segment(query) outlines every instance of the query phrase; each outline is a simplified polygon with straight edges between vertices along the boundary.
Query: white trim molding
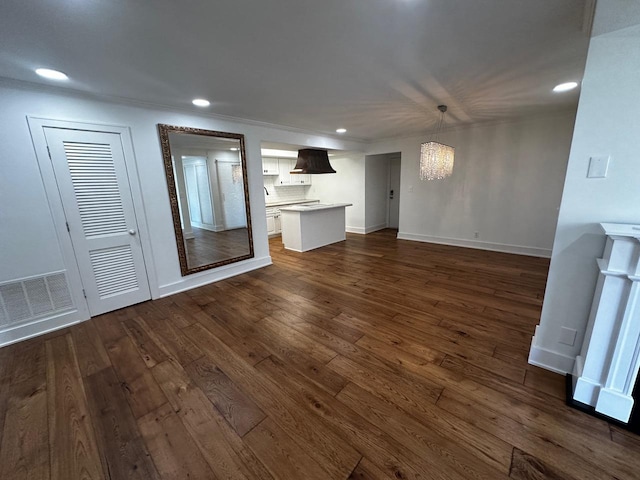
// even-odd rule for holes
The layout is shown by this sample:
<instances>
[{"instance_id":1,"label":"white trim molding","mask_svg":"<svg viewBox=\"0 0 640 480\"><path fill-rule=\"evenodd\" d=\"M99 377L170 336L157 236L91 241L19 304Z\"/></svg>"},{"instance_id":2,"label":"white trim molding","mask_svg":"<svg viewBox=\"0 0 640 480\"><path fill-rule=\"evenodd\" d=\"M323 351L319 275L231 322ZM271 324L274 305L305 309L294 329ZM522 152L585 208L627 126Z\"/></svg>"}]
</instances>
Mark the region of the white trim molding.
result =
<instances>
[{"instance_id":1,"label":"white trim molding","mask_svg":"<svg viewBox=\"0 0 640 480\"><path fill-rule=\"evenodd\" d=\"M387 224L380 224L375 226L367 227L356 227L346 226L346 232L350 233L359 234L363 234L361 235L372 233L383 229L388 228Z\"/></svg>"},{"instance_id":2,"label":"white trim molding","mask_svg":"<svg viewBox=\"0 0 640 480\"><path fill-rule=\"evenodd\" d=\"M572 372L574 368L575 358L537 346L536 335L533 336L528 361L529 364L552 371L556 373L564 375Z\"/></svg>"},{"instance_id":3,"label":"white trim molding","mask_svg":"<svg viewBox=\"0 0 640 480\"><path fill-rule=\"evenodd\" d=\"M399 232L397 237L398 239L455 246L508 253L539 257L547 258L551 258L551 249L540 248L538 247L524 246L505 244L486 242L475 240L450 238L404 232Z\"/></svg>"},{"instance_id":4,"label":"white trim molding","mask_svg":"<svg viewBox=\"0 0 640 480\"><path fill-rule=\"evenodd\" d=\"M198 273L184 277L180 281L165 285L159 286L159 297L153 298L160 298L168 296L229 278L271 265L272 265L272 260L270 256L250 259L240 262L219 267L215 270L215 278L212 278L211 270Z\"/></svg>"},{"instance_id":5,"label":"white trim molding","mask_svg":"<svg viewBox=\"0 0 640 480\"><path fill-rule=\"evenodd\" d=\"M90 319L88 312L82 312L77 309L72 311L49 317L39 319L28 323L20 324L0 332L0 347L2 347L38 336L76 324Z\"/></svg>"}]
</instances>

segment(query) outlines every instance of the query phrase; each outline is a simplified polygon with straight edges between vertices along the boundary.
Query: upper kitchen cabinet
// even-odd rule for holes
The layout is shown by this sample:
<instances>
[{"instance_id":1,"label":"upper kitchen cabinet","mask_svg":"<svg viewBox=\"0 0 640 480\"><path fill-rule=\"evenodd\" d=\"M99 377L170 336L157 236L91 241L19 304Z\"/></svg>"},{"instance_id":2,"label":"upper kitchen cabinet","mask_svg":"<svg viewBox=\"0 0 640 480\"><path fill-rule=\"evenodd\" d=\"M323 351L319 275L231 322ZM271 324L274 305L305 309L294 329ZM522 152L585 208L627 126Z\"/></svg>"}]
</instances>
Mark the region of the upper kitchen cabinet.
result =
<instances>
[{"instance_id":1,"label":"upper kitchen cabinet","mask_svg":"<svg viewBox=\"0 0 640 480\"><path fill-rule=\"evenodd\" d=\"M262 161L263 165L263 175L279 175L279 167L277 158L273 158L263 157Z\"/></svg>"},{"instance_id":2,"label":"upper kitchen cabinet","mask_svg":"<svg viewBox=\"0 0 640 480\"><path fill-rule=\"evenodd\" d=\"M296 159L278 158L278 165L279 175L275 184L280 186L293 185L311 185L311 175L307 174L292 174L289 172L295 168Z\"/></svg>"}]
</instances>

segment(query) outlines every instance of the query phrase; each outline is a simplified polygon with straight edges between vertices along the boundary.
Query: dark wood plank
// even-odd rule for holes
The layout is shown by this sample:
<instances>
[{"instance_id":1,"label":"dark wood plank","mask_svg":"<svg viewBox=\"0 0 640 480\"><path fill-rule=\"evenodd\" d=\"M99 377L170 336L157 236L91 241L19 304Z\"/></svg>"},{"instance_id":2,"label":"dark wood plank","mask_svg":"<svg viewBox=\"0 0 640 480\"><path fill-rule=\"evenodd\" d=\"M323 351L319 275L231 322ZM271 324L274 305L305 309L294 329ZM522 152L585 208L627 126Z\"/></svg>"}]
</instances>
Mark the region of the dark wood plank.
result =
<instances>
[{"instance_id":1,"label":"dark wood plank","mask_svg":"<svg viewBox=\"0 0 640 480\"><path fill-rule=\"evenodd\" d=\"M347 480L391 480L395 479L391 475L386 473L379 469L371 462L367 459L363 457L362 459L350 475Z\"/></svg>"},{"instance_id":2,"label":"dark wood plank","mask_svg":"<svg viewBox=\"0 0 640 480\"><path fill-rule=\"evenodd\" d=\"M216 477L203 457L200 451L171 406L168 403L138 419L139 428L155 465L162 478L169 479L175 479L180 478L210 480L216 479Z\"/></svg>"},{"instance_id":3,"label":"dark wood plank","mask_svg":"<svg viewBox=\"0 0 640 480\"><path fill-rule=\"evenodd\" d=\"M565 385L567 384L564 376L533 366L529 366L527 369L524 384L526 386L545 393L564 401L566 396Z\"/></svg>"},{"instance_id":4,"label":"dark wood plank","mask_svg":"<svg viewBox=\"0 0 640 480\"><path fill-rule=\"evenodd\" d=\"M126 331L121 323L120 319L113 311L93 318L88 321L93 323L105 347L127 335Z\"/></svg>"},{"instance_id":5,"label":"dark wood plank","mask_svg":"<svg viewBox=\"0 0 640 480\"><path fill-rule=\"evenodd\" d=\"M490 457L480 451L482 458L475 458L458 443L457 439L453 440L437 432L430 426L423 424L404 412L397 405L377 398L365 391L357 387L348 387L337 397L345 404L391 435L407 448L422 458L427 459L440 467L447 465L447 472L455 472L463 478L492 479L507 478L508 466L508 461L504 463L494 461L492 467L485 461ZM501 452L496 452L498 457L508 457L512 449L505 443Z\"/></svg>"},{"instance_id":6,"label":"dark wood plank","mask_svg":"<svg viewBox=\"0 0 640 480\"><path fill-rule=\"evenodd\" d=\"M211 404L201 390L194 385L177 363L166 361L154 367L153 373L169 399L171 404L205 459L216 476L222 478L243 480L249 477L242 458L237 451L242 449L241 439L229 428L222 416Z\"/></svg>"},{"instance_id":7,"label":"dark wood plank","mask_svg":"<svg viewBox=\"0 0 640 480\"><path fill-rule=\"evenodd\" d=\"M45 351L45 342L35 339L21 344L16 344L9 347L10 351L7 355L9 363L8 371L11 384L15 384L32 378L41 376L45 371L47 361Z\"/></svg>"},{"instance_id":8,"label":"dark wood plank","mask_svg":"<svg viewBox=\"0 0 640 480\"><path fill-rule=\"evenodd\" d=\"M166 403L167 399L143 361L129 337L125 336L108 346L108 353L129 404L135 417L138 418L155 410Z\"/></svg>"},{"instance_id":9,"label":"dark wood plank","mask_svg":"<svg viewBox=\"0 0 640 480\"><path fill-rule=\"evenodd\" d=\"M292 438L313 458L327 470L331 470L331 476L338 478L349 474L360 457L356 450L338 434L332 431L321 422L301 411L298 405L283 392L280 387L257 374L257 370L245 362L225 345L200 326L194 325L185 330L191 337L213 361L217 365L224 365L224 373L232 380L235 385L252 398L269 417L277 418L279 426Z\"/></svg>"},{"instance_id":10,"label":"dark wood plank","mask_svg":"<svg viewBox=\"0 0 640 480\"><path fill-rule=\"evenodd\" d=\"M443 410L437 407L430 409L429 414L413 417L403 411L396 403L380 398L353 384L349 384L336 398L371 421L377 419L374 423L387 432L393 432L392 435L410 449L416 449L419 455L424 455L425 448L437 447L436 454L445 456L438 462L445 463L450 459L457 459L453 467L469 478L496 478L508 473L511 460L511 445L478 429ZM475 456L477 460L470 459L469 455Z\"/></svg>"},{"instance_id":11,"label":"dark wood plank","mask_svg":"<svg viewBox=\"0 0 640 480\"><path fill-rule=\"evenodd\" d=\"M51 478L55 480L67 480L72 478L95 479L105 479L95 438L91 415L88 408L71 334L61 337L46 341L47 373L47 405L49 420L49 435Z\"/></svg>"},{"instance_id":12,"label":"dark wood plank","mask_svg":"<svg viewBox=\"0 0 640 480\"><path fill-rule=\"evenodd\" d=\"M569 476L565 473L559 473L535 457L524 452L517 448L513 448L513 456L510 473L510 477L515 480L568 480L575 479L575 477Z\"/></svg>"},{"instance_id":13,"label":"dark wood plank","mask_svg":"<svg viewBox=\"0 0 640 480\"><path fill-rule=\"evenodd\" d=\"M370 351L375 354L399 365L406 363L412 363L417 365L421 365L427 363L433 363L440 364L445 357L445 354L429 348L394 336L380 335L376 338L371 338L367 334L356 342L356 345ZM385 340L379 340L382 336Z\"/></svg>"},{"instance_id":14,"label":"dark wood plank","mask_svg":"<svg viewBox=\"0 0 640 480\"><path fill-rule=\"evenodd\" d=\"M85 377L108 367L112 364L111 363L107 353L94 322L89 321L73 326L70 330L73 338L81 373Z\"/></svg>"},{"instance_id":15,"label":"dark wood plank","mask_svg":"<svg viewBox=\"0 0 640 480\"><path fill-rule=\"evenodd\" d=\"M274 477L282 479L292 479L301 478L312 480L327 480L329 474L325 471L308 455L303 451L297 443L293 440L273 421L267 418L246 435L244 440L267 467Z\"/></svg>"},{"instance_id":16,"label":"dark wood plank","mask_svg":"<svg viewBox=\"0 0 640 480\"><path fill-rule=\"evenodd\" d=\"M124 320L123 324L128 334L147 366L151 367L167 359L167 352L162 349L154 340L150 334L151 329L142 317L136 317L125 321Z\"/></svg>"},{"instance_id":17,"label":"dark wood plank","mask_svg":"<svg viewBox=\"0 0 640 480\"><path fill-rule=\"evenodd\" d=\"M287 393L306 414L307 419L318 417L337 433L346 439L364 455L371 459L379 469L390 474L393 478L412 479L424 478L420 472L429 471L433 479L460 478L456 475L451 476L443 474L439 467L408 450L388 434L332 396L320 389L300 375L270 357L258 366L271 380Z\"/></svg>"},{"instance_id":18,"label":"dark wood plank","mask_svg":"<svg viewBox=\"0 0 640 480\"><path fill-rule=\"evenodd\" d=\"M268 357L271 353L260 343L251 338L237 337L225 327L217 322L213 317L201 311L193 317L197 319L197 324L202 326L217 338L223 342L236 353L245 359L249 363L253 365Z\"/></svg>"},{"instance_id":19,"label":"dark wood plank","mask_svg":"<svg viewBox=\"0 0 640 480\"><path fill-rule=\"evenodd\" d=\"M206 358L201 358L184 368L190 377L200 388L212 403L216 407L239 436L243 436L266 417L264 413L250 398L240 391L226 375L210 360Z\"/></svg>"},{"instance_id":20,"label":"dark wood plank","mask_svg":"<svg viewBox=\"0 0 640 480\"><path fill-rule=\"evenodd\" d=\"M148 328L147 332L150 338L165 351L173 357L184 366L192 362L203 355L198 347L174 325L172 319L153 317L148 317L146 321Z\"/></svg>"},{"instance_id":21,"label":"dark wood plank","mask_svg":"<svg viewBox=\"0 0 640 480\"><path fill-rule=\"evenodd\" d=\"M463 397L449 394L446 390L438 401L438 406L486 432L497 436L519 449L528 452L547 464L552 465L567 476L575 475L578 479L601 480L614 478L600 466L589 462L585 459L572 455L569 450L549 439L545 435L535 431L531 432L521 424L505 416L480 408L475 402Z\"/></svg>"},{"instance_id":22,"label":"dark wood plank","mask_svg":"<svg viewBox=\"0 0 640 480\"><path fill-rule=\"evenodd\" d=\"M97 444L102 458L104 471L108 473L110 478L119 479L158 479L159 477L139 432L137 424L128 404L120 382L112 368L105 368L87 377L84 381L86 388L90 412L94 421Z\"/></svg>"},{"instance_id":23,"label":"dark wood plank","mask_svg":"<svg viewBox=\"0 0 640 480\"><path fill-rule=\"evenodd\" d=\"M381 370L377 370L368 365L360 364L339 355L328 364L329 368L356 384L372 389L394 398L401 399L407 409L418 411L422 410L425 403L435 403L442 392L442 387L433 386L423 383L416 382L406 378L395 377Z\"/></svg>"},{"instance_id":24,"label":"dark wood plank","mask_svg":"<svg viewBox=\"0 0 640 480\"><path fill-rule=\"evenodd\" d=\"M45 374L36 376L32 376L22 382L16 383L9 388L5 420L0 446L0 479L31 480L50 479L46 381Z\"/></svg>"},{"instance_id":25,"label":"dark wood plank","mask_svg":"<svg viewBox=\"0 0 640 480\"><path fill-rule=\"evenodd\" d=\"M13 348L9 346L0 349L0 433L3 431L9 397L9 392L12 368L10 360L10 356L13 352ZM1 437L0 442L1 444Z\"/></svg>"},{"instance_id":26,"label":"dark wood plank","mask_svg":"<svg viewBox=\"0 0 640 480\"><path fill-rule=\"evenodd\" d=\"M616 426L612 425L610 426L611 434L611 438L613 442L626 447L632 450L640 451L640 436L632 433L626 430L624 430Z\"/></svg>"}]
</instances>

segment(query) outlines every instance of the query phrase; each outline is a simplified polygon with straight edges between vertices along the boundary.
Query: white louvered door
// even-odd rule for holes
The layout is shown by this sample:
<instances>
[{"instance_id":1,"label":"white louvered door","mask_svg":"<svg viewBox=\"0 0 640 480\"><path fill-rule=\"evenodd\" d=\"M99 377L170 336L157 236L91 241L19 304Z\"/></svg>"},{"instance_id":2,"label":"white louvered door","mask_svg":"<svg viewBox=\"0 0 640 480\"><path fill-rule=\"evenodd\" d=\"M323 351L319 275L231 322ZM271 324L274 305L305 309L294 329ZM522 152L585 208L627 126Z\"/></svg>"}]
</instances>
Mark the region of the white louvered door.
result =
<instances>
[{"instance_id":1,"label":"white louvered door","mask_svg":"<svg viewBox=\"0 0 640 480\"><path fill-rule=\"evenodd\" d=\"M119 134L46 127L44 130L71 238L91 316L97 315L150 299L150 292L123 150Z\"/></svg>"}]
</instances>

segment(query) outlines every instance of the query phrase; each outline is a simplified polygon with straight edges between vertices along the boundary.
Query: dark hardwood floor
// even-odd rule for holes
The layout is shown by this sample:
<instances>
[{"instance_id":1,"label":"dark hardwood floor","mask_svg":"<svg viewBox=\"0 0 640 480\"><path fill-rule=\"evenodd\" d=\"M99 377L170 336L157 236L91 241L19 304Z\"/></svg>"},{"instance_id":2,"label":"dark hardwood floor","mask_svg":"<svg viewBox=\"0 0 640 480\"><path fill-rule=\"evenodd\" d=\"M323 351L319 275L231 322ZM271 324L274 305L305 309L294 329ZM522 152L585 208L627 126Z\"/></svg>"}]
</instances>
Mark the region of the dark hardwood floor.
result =
<instances>
[{"instance_id":1,"label":"dark hardwood floor","mask_svg":"<svg viewBox=\"0 0 640 480\"><path fill-rule=\"evenodd\" d=\"M640 439L564 405L563 377L527 365L530 339L539 316L549 261L536 258L396 240L394 231L383 231L364 236L348 235L347 241L302 254L284 251L278 238L271 240L273 266L177 295L123 309L58 332L0 349L0 479L11 479L309 479L638 479L640 475Z\"/></svg>"},{"instance_id":2,"label":"dark hardwood floor","mask_svg":"<svg viewBox=\"0 0 640 480\"><path fill-rule=\"evenodd\" d=\"M193 227L193 238L185 240L185 247L188 264L191 268L210 264L249 254L249 248L248 231L247 227L216 232L204 229Z\"/></svg>"}]
</instances>

